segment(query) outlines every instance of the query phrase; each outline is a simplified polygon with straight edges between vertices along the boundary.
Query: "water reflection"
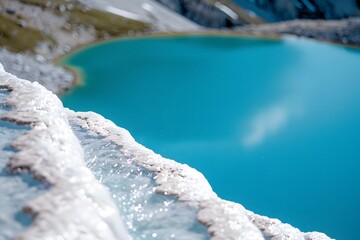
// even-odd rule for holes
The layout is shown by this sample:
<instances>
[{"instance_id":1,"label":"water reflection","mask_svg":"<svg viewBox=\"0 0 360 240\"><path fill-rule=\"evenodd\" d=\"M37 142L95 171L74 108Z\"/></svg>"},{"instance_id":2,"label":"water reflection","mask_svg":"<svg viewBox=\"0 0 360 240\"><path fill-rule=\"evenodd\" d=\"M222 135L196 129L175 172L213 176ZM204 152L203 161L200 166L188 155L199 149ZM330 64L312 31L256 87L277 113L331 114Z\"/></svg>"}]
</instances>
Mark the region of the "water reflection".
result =
<instances>
[{"instance_id":1,"label":"water reflection","mask_svg":"<svg viewBox=\"0 0 360 240\"><path fill-rule=\"evenodd\" d=\"M251 120L250 127L250 132L242 138L242 142L243 146L247 147L251 147L259 144L265 140L269 135L276 134L276 132L281 130L286 124L289 118L289 111L285 107L281 106L274 106L273 108L267 109L260 113Z\"/></svg>"}]
</instances>

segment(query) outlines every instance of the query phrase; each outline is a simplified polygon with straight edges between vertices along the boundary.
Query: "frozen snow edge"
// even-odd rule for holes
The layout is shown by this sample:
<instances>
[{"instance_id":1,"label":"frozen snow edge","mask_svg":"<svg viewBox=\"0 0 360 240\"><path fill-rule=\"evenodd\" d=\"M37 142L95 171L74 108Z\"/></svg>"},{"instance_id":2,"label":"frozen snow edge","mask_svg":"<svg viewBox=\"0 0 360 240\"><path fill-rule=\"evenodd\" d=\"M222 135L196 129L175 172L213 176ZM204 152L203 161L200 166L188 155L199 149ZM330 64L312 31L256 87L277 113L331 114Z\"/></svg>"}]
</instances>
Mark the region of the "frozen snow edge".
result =
<instances>
[{"instance_id":1,"label":"frozen snow edge","mask_svg":"<svg viewBox=\"0 0 360 240\"><path fill-rule=\"evenodd\" d=\"M95 113L89 112L84 113L74 112L69 109L68 114L72 122L89 131L90 134L104 137L106 141L110 141L121 147L122 154L132 159L137 164L157 174L156 182L157 186L156 192L165 195L175 195L180 201L185 202L199 209L198 220L207 227L212 239L244 239L248 240L263 239L261 231L253 224L249 220L245 213L245 209L241 205L225 201L218 198L205 178L201 173L190 167L188 165L180 164L172 160L166 159L141 145L136 142L127 130L117 126L112 122Z\"/></svg>"},{"instance_id":2,"label":"frozen snow edge","mask_svg":"<svg viewBox=\"0 0 360 240\"><path fill-rule=\"evenodd\" d=\"M181 164L169 159L164 158L136 142L129 132L125 129L118 127L112 122L93 112L76 112L68 110L69 119L76 124L89 131L89 133L95 136L101 136L121 147L122 154L132 159L135 163L144 167L149 170L157 173L157 187L156 192L166 195L175 195L179 200L187 203L199 209L198 220L207 227L210 234L213 240L227 240L231 239L246 240L261 240L266 238L276 240L327 240L332 239L322 233L316 232L304 233L288 224L284 224L279 220L261 216L245 209L242 205L221 199L215 194L205 177L201 173L185 164Z\"/></svg>"},{"instance_id":3,"label":"frozen snow edge","mask_svg":"<svg viewBox=\"0 0 360 240\"><path fill-rule=\"evenodd\" d=\"M9 90L10 94L7 100L7 104L12 107L11 111L3 115L2 120L29 125L32 129L26 134L18 138L12 144L18 151L10 160L8 164L9 169L14 172L29 171L36 178L51 184L51 188L45 193L25 205L23 210L32 215L33 222L30 228L18 235L15 239L84 239L94 240L99 239L109 240L124 239L130 239L116 207L109 194L102 185L98 182L84 163L84 154L79 142L70 128L65 110L57 96L52 93L39 84L20 79L6 72L0 63L0 88Z\"/></svg>"},{"instance_id":4,"label":"frozen snow edge","mask_svg":"<svg viewBox=\"0 0 360 240\"><path fill-rule=\"evenodd\" d=\"M138 164L157 174L157 192L166 195L175 195L180 200L198 208L198 220L208 227L209 232L214 240L237 239L252 240L259 239L265 239L314 240L326 240L331 239L324 234L315 232L304 233L288 224L252 213L239 204L223 200L217 197L206 179L201 173L190 167L164 158L139 144L134 140L128 131L115 125L110 121L95 113L78 113L64 109L60 100L53 94L37 83L31 83L6 73L0 63L0 87L12 91L7 102L13 109L2 119L20 124L28 124L33 128L29 133L17 139L13 144L19 151L10 161L9 168L13 171L27 169L36 177L48 182L53 185L49 191L27 204L24 209L33 215L34 222L28 230L17 237L17 239L56 239L60 237L64 239L130 239L124 227L118 212L109 194L95 179L88 168L84 164L84 155L79 142L70 128L68 119L72 120L95 135L101 136L120 146L123 154L130 157Z\"/></svg>"}]
</instances>

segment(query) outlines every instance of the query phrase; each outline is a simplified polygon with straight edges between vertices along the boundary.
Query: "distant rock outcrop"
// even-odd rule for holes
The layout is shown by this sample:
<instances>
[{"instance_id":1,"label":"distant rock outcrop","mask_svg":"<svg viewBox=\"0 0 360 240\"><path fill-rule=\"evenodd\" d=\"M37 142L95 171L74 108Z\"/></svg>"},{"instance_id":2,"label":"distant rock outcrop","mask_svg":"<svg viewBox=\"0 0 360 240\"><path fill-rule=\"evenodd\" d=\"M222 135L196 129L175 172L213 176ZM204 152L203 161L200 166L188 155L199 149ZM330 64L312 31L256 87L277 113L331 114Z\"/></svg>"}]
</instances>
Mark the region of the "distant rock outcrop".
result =
<instances>
[{"instance_id":1,"label":"distant rock outcrop","mask_svg":"<svg viewBox=\"0 0 360 240\"><path fill-rule=\"evenodd\" d=\"M260 23L264 22L260 18L238 6L231 1L219 1L197 0L156 0L174 11L184 16L198 24L210 28L231 28L231 27L243 25L251 23Z\"/></svg>"},{"instance_id":2,"label":"distant rock outcrop","mask_svg":"<svg viewBox=\"0 0 360 240\"><path fill-rule=\"evenodd\" d=\"M272 21L279 21L295 19L339 19L351 17L356 16L360 16L360 0L340 0L342 1L334 0L252 0L254 1L246 0L233 0L240 5L245 5L250 6L251 10L258 14L262 17L267 18L267 16L262 16L259 10L264 10L272 15L273 15L273 19L266 19ZM250 1L252 4L248 5Z\"/></svg>"},{"instance_id":3,"label":"distant rock outcrop","mask_svg":"<svg viewBox=\"0 0 360 240\"><path fill-rule=\"evenodd\" d=\"M245 34L265 36L270 36L276 34L280 35L289 34L298 36L311 38L324 41L353 46L360 47L360 18L348 18L350 19L336 20L295 20L269 24L257 25L250 25L237 28L235 31L239 33Z\"/></svg>"},{"instance_id":4,"label":"distant rock outcrop","mask_svg":"<svg viewBox=\"0 0 360 240\"><path fill-rule=\"evenodd\" d=\"M213 5L211 5L205 1L201 0L156 0L163 4L176 12L180 13L180 14L185 16L191 20L203 26L214 28L220 28L229 27L235 25L228 20L227 15Z\"/></svg>"},{"instance_id":5,"label":"distant rock outcrop","mask_svg":"<svg viewBox=\"0 0 360 240\"><path fill-rule=\"evenodd\" d=\"M236 3L239 7L244 9L243 14L249 14L254 13L259 17L269 22L273 22L297 19L339 19L357 16L360 16L360 0L344 0L340 1L334 0L244 0L222 1L217 1L199 0L156 0L178 13L203 26L213 28L227 28L252 23L243 19L240 13L239 19L232 19L223 8L219 7L218 4L233 5L228 9L237 13L232 2Z\"/></svg>"}]
</instances>

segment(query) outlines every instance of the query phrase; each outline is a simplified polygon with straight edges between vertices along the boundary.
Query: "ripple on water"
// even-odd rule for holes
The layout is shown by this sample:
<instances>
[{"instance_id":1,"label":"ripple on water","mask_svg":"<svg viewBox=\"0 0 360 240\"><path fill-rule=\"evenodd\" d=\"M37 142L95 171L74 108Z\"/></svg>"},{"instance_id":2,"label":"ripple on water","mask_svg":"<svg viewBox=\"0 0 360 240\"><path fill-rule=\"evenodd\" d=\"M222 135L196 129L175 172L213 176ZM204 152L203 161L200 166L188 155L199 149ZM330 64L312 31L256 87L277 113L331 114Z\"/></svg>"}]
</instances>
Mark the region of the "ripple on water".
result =
<instances>
[{"instance_id":1,"label":"ripple on water","mask_svg":"<svg viewBox=\"0 0 360 240\"><path fill-rule=\"evenodd\" d=\"M197 210L179 201L175 197L160 195L155 193L156 185L155 181L156 175L137 165L121 154L121 148L115 144L104 140L102 138L90 136L87 132L76 125L72 125L75 133L80 140L85 152L85 158L86 164L91 170L96 177L111 193L113 198L116 203L125 223L130 233L134 239L150 239L152 238L185 240L210 239L207 229L197 221Z\"/></svg>"}]
</instances>

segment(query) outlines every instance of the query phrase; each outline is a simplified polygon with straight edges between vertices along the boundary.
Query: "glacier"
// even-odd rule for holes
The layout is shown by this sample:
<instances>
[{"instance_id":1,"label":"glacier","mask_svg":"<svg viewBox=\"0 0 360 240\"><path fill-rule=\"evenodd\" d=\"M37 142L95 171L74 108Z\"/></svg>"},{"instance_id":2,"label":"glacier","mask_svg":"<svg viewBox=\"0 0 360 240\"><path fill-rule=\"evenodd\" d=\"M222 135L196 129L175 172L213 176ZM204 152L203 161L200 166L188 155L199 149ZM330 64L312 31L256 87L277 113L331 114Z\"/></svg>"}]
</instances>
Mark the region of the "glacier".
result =
<instances>
[{"instance_id":1,"label":"glacier","mask_svg":"<svg viewBox=\"0 0 360 240\"><path fill-rule=\"evenodd\" d=\"M2 154L7 171L12 173L21 172L29 173L40 184L50 186L34 195L30 194L20 203L33 220L25 229L16 227L20 222L12 222L15 239L147 239L151 238L164 239L260 239L322 240L331 239L324 234L316 232L304 233L294 227L279 220L258 215L246 209L240 204L223 200L216 195L203 175L189 166L164 158L136 142L127 130L119 127L110 121L95 113L90 112L84 113L65 109L58 97L39 84L20 79L6 72L0 63L0 88L4 104L1 112L2 127L11 132L5 136L4 144L10 144L14 148L13 152ZM12 128L8 122L14 126L16 133L12 133ZM22 192L21 188L16 188L12 191ZM9 207L1 205L1 209Z\"/></svg>"}]
</instances>

